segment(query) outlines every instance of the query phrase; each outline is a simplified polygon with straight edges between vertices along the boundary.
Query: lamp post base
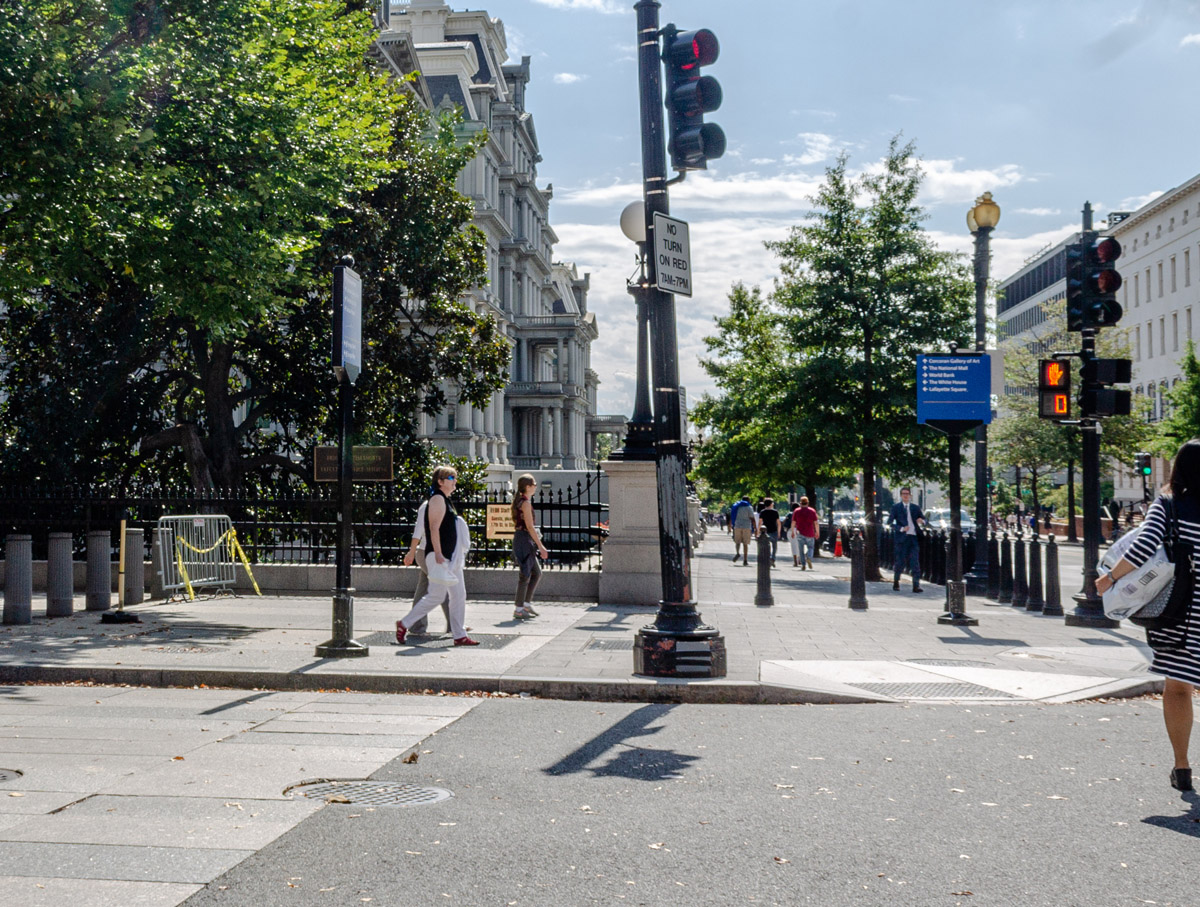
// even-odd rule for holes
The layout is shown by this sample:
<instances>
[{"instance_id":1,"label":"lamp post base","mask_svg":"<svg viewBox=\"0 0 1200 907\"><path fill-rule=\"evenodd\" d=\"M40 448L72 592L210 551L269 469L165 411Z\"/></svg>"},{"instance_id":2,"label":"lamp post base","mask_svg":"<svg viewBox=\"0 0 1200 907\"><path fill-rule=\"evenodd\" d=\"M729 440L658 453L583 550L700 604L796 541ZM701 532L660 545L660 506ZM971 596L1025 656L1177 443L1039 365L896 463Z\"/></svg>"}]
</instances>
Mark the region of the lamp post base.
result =
<instances>
[{"instance_id":1,"label":"lamp post base","mask_svg":"<svg viewBox=\"0 0 1200 907\"><path fill-rule=\"evenodd\" d=\"M962 581L948 580L946 584L947 596L947 611L937 617L937 623L941 625L966 626L975 626L979 625L979 620L970 616L965 613L965 589Z\"/></svg>"},{"instance_id":2,"label":"lamp post base","mask_svg":"<svg viewBox=\"0 0 1200 907\"><path fill-rule=\"evenodd\" d=\"M653 677L676 677L716 678L725 677L727 672L725 640L715 628L702 625L692 632L663 631L653 626L642 627L634 640L634 674Z\"/></svg>"}]
</instances>

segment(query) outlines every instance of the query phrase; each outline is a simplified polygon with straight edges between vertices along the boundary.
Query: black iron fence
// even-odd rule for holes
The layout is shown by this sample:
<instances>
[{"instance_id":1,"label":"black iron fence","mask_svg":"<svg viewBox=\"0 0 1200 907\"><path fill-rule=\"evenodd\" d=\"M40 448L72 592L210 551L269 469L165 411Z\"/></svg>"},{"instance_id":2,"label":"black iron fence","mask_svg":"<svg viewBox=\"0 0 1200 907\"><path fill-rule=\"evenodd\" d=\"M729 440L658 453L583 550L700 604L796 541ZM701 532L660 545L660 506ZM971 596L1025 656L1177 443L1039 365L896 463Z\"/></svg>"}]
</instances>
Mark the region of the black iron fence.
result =
<instances>
[{"instance_id":1,"label":"black iron fence","mask_svg":"<svg viewBox=\"0 0 1200 907\"><path fill-rule=\"evenodd\" d=\"M308 565L333 564L336 560L338 497L336 485L311 489L193 491L189 489L144 488L123 490L75 486L52 489L0 488L0 536L20 532L33 536L34 559L45 559L49 532L72 532L77 556L83 558L87 531L109 528L115 541L123 514L129 528L142 528L149 559L155 524L164 515L227 513L251 562ZM546 566L551 569L598 570L601 565L603 539L607 536L608 504L601 496L599 470L561 490L541 490L532 500L538 529L551 556ZM354 563L364 565L399 565L411 542L416 513L423 499L397 495L391 485L354 487ZM503 566L510 560L510 538L487 538L488 507L496 507L506 513L512 499L504 492L491 492L451 502L470 528L472 546L467 566Z\"/></svg>"}]
</instances>

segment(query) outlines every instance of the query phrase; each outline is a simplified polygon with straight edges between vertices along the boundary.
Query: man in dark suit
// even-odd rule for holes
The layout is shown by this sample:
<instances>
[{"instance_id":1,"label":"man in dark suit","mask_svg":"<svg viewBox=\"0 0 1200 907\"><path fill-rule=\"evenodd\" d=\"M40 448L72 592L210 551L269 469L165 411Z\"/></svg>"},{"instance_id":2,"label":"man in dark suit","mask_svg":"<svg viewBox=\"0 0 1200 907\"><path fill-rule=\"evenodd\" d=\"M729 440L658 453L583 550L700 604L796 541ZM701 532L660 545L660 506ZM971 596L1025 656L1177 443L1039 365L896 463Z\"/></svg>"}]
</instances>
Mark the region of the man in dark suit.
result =
<instances>
[{"instance_id":1,"label":"man in dark suit","mask_svg":"<svg viewBox=\"0 0 1200 907\"><path fill-rule=\"evenodd\" d=\"M889 522L896 534L895 559L893 589L899 592L901 573L911 560L911 572L913 579L913 593L920 593L924 590L920 585L920 568L917 529L925 524L925 518L920 506L911 502L911 489L906 486L900 489L901 501L895 504L891 510Z\"/></svg>"}]
</instances>

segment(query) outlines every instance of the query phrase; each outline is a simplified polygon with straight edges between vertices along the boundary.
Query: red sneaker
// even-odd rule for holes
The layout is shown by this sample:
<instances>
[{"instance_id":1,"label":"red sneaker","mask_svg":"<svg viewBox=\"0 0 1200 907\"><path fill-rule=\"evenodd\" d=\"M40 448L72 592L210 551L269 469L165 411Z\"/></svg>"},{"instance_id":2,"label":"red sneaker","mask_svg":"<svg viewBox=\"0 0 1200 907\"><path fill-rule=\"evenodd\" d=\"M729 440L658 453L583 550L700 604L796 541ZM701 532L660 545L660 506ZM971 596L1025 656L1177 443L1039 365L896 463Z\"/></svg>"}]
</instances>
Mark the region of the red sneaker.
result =
<instances>
[{"instance_id":1,"label":"red sneaker","mask_svg":"<svg viewBox=\"0 0 1200 907\"><path fill-rule=\"evenodd\" d=\"M395 636L397 644L404 645L408 631L404 626L401 621L396 621L396 629Z\"/></svg>"},{"instance_id":2,"label":"red sneaker","mask_svg":"<svg viewBox=\"0 0 1200 907\"><path fill-rule=\"evenodd\" d=\"M454 639L453 644L455 646L477 646L481 644L467 635L459 638Z\"/></svg>"}]
</instances>

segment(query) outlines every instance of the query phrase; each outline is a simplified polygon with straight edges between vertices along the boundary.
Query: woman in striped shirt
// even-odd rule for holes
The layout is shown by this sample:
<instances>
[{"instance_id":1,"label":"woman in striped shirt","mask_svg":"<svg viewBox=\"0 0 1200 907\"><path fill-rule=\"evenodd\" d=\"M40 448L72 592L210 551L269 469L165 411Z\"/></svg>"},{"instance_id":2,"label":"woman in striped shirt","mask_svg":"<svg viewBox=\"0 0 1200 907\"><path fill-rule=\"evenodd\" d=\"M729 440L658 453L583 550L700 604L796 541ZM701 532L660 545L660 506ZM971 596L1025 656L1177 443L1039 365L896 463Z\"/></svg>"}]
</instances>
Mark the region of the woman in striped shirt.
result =
<instances>
[{"instance_id":1,"label":"woman in striped shirt","mask_svg":"<svg viewBox=\"0 0 1200 907\"><path fill-rule=\"evenodd\" d=\"M1194 790L1188 754L1193 717L1193 690L1200 682L1200 576L1194 568L1191 602L1186 621L1178 628L1147 631L1148 642L1154 652L1150 671L1165 677L1163 704L1164 718L1174 757L1174 767L1170 776L1172 786L1181 792ZM1200 439L1192 439L1181 447L1174 460L1167 486L1175 506L1183 552L1176 552L1191 557L1193 565L1200 565ZM1099 593L1105 592L1121 577L1145 563L1161 544L1168 528L1163 500L1160 496L1147 510L1144 523L1129 551L1108 573L1097 578L1096 588Z\"/></svg>"}]
</instances>

